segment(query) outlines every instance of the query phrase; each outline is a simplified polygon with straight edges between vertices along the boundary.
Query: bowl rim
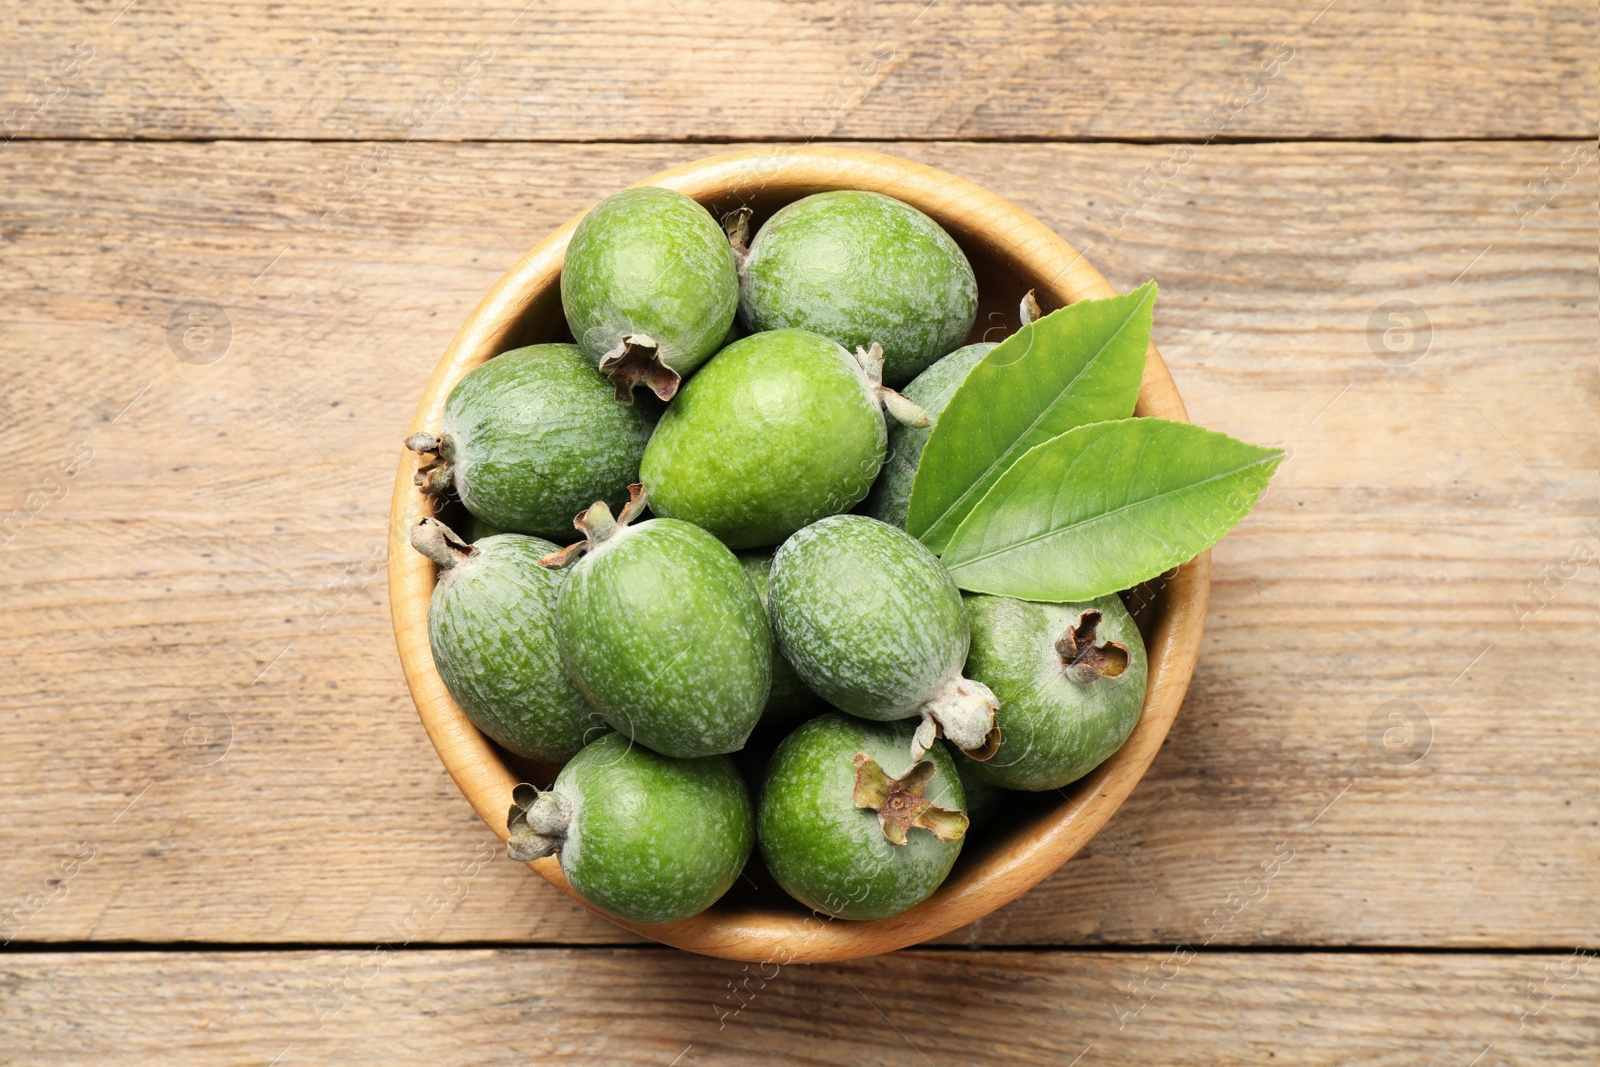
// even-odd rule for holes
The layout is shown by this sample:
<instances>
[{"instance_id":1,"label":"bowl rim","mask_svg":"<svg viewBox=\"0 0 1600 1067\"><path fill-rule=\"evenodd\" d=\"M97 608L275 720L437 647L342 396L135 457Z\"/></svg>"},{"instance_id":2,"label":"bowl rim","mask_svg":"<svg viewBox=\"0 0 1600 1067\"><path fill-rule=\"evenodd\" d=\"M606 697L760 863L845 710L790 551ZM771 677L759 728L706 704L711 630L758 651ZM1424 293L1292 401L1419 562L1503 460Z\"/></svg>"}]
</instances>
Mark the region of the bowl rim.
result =
<instances>
[{"instance_id":1,"label":"bowl rim","mask_svg":"<svg viewBox=\"0 0 1600 1067\"><path fill-rule=\"evenodd\" d=\"M1133 733L1112 757L1064 791L1060 806L1014 832L979 861L959 867L931 898L898 916L874 921L833 920L821 915L720 905L684 921L648 925L623 921L582 901L567 884L554 855L528 864L545 879L616 925L657 941L706 955L767 965L854 959L913 945L967 925L1015 899L1055 871L1091 839L1131 793L1156 755L1181 705L1198 655L1209 593L1209 551L1169 575L1147 643L1149 667L1145 705ZM966 246L980 245L1027 268L1045 304L1114 296L1116 291L1079 251L1031 214L971 182L926 164L873 152L829 146L777 145L715 155L659 172L630 186L662 186L703 201L758 193L791 198L829 189L865 189L902 199L939 220ZM431 657L426 620L436 567L409 546L409 528L434 509L412 480L423 460L402 447L390 511L388 575L392 619L403 672L423 726L458 788L496 835L506 839L505 818L517 778L450 697ZM585 208L528 251L491 289L460 327L427 383L407 432L439 431L445 399L463 375L498 352L539 298L557 286L565 248ZM1149 348L1136 414L1188 422L1186 409L1153 342Z\"/></svg>"}]
</instances>

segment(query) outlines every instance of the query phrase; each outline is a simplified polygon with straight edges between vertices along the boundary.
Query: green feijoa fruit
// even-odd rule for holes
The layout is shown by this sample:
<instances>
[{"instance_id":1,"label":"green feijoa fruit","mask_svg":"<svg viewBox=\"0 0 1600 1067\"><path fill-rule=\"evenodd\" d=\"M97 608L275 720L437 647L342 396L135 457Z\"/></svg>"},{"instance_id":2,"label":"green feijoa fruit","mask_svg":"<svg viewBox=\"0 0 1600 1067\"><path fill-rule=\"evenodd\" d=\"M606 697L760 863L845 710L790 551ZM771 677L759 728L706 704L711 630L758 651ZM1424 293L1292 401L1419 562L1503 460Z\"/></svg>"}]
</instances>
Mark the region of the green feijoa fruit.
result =
<instances>
[{"instance_id":1,"label":"green feijoa fruit","mask_svg":"<svg viewBox=\"0 0 1600 1067\"><path fill-rule=\"evenodd\" d=\"M511 350L489 360L462 379L447 398L440 434L418 433L407 438L407 446L421 453L436 453L438 458L416 476L425 491L439 495L453 489L474 516L503 531L563 537L576 514L598 499L619 503L627 498L627 486L637 481L639 463L659 411L659 404L627 406L615 404L611 391L572 344L545 344Z\"/></svg>"},{"instance_id":2,"label":"green feijoa fruit","mask_svg":"<svg viewBox=\"0 0 1600 1067\"><path fill-rule=\"evenodd\" d=\"M761 227L740 270L740 308L745 321L757 332L793 326L823 334L852 349L878 342L885 352L884 381L897 386L907 382L940 357L956 348L974 324L978 285L963 251L936 221L911 206L881 194L858 191L832 191L808 196L781 209Z\"/></svg>"},{"instance_id":3,"label":"green feijoa fruit","mask_svg":"<svg viewBox=\"0 0 1600 1067\"><path fill-rule=\"evenodd\" d=\"M967 825L962 788L949 753L937 743L919 760L907 752L915 729L910 722L875 723L829 713L801 725L781 743L769 763L758 804L757 833L763 858L777 882L792 896L813 909L842 919L878 919L897 914L927 899L946 878L961 849Z\"/></svg>"},{"instance_id":4,"label":"green feijoa fruit","mask_svg":"<svg viewBox=\"0 0 1600 1067\"><path fill-rule=\"evenodd\" d=\"M861 718L889 721L920 715L912 756L929 749L940 734L981 760L993 752L995 700L986 686L961 676L968 649L968 623L959 591L934 555L903 531L867 516L838 514L796 532L776 553L770 580L769 604L780 648L801 678L829 704Z\"/></svg>"},{"instance_id":5,"label":"green feijoa fruit","mask_svg":"<svg viewBox=\"0 0 1600 1067\"><path fill-rule=\"evenodd\" d=\"M638 492L618 520L599 502L577 520L587 539L545 560L545 566L564 566L579 550L587 553L570 569L556 604L556 631L561 658L573 682L607 723L635 741L667 756L694 757L735 751L743 745L766 706L771 676L772 645L766 613L736 556L707 532L686 522L664 518L629 524L644 506L644 495Z\"/></svg>"},{"instance_id":6,"label":"green feijoa fruit","mask_svg":"<svg viewBox=\"0 0 1600 1067\"><path fill-rule=\"evenodd\" d=\"M468 535L466 539L471 544L488 537L505 533L507 532L498 528L480 518L469 514Z\"/></svg>"},{"instance_id":7,"label":"green feijoa fruit","mask_svg":"<svg viewBox=\"0 0 1600 1067\"><path fill-rule=\"evenodd\" d=\"M865 496L882 464L886 441L885 406L899 418L926 419L880 381L880 351L875 347L852 355L824 336L800 330L779 330L745 337L722 351L680 391L649 442L640 468L655 513L701 525L734 549L772 545L816 519L850 509Z\"/></svg>"},{"instance_id":8,"label":"green feijoa fruit","mask_svg":"<svg viewBox=\"0 0 1600 1067\"><path fill-rule=\"evenodd\" d=\"M438 520L427 517L411 530L411 544L441 568L430 602L428 621L432 657L449 692L471 721L490 738L516 755L553 764L572 758L586 742L608 731L564 673L557 648L554 621L555 606L564 575L538 567L538 561L557 547L548 541L516 534L490 535L468 546Z\"/></svg>"},{"instance_id":9,"label":"green feijoa fruit","mask_svg":"<svg viewBox=\"0 0 1600 1067\"><path fill-rule=\"evenodd\" d=\"M913 480L925 445L932 431L931 427L894 424L888 427L887 455L881 471L861 510L865 514L899 527L904 527ZM960 348L943 357L916 377L903 391L905 398L916 404L935 421L968 374L996 344L981 342Z\"/></svg>"},{"instance_id":10,"label":"green feijoa fruit","mask_svg":"<svg viewBox=\"0 0 1600 1067\"><path fill-rule=\"evenodd\" d=\"M998 818L1005 804L1006 791L977 776L971 769L982 765L976 761L959 754L954 760L966 802L966 813L969 819L969 833L980 833L987 830Z\"/></svg>"},{"instance_id":11,"label":"green feijoa fruit","mask_svg":"<svg viewBox=\"0 0 1600 1067\"><path fill-rule=\"evenodd\" d=\"M514 860L531 861L556 852L566 881L584 900L617 917L636 923L670 922L696 915L720 899L738 877L752 850L754 819L749 791L727 755L684 759L660 755L611 732L588 745L567 763L548 792L519 784L508 820L508 852Z\"/></svg>"},{"instance_id":12,"label":"green feijoa fruit","mask_svg":"<svg viewBox=\"0 0 1600 1067\"><path fill-rule=\"evenodd\" d=\"M770 691L762 718L762 722L776 724L793 723L806 714L815 712L821 701L805 684L795 672L793 668L774 646L772 661L772 675ZM765 611L768 603L769 578L773 557L772 552L750 552L739 555L739 561L756 592Z\"/></svg>"},{"instance_id":13,"label":"green feijoa fruit","mask_svg":"<svg viewBox=\"0 0 1600 1067\"><path fill-rule=\"evenodd\" d=\"M991 687L1001 705L996 720L1002 734L999 749L992 759L966 768L974 776L1006 789L1038 791L1060 788L1093 770L1123 744L1141 716L1147 675L1146 651L1140 633L1118 596L1110 595L1082 603L1046 604L988 595L971 595L967 597L972 636L967 672Z\"/></svg>"},{"instance_id":14,"label":"green feijoa fruit","mask_svg":"<svg viewBox=\"0 0 1600 1067\"><path fill-rule=\"evenodd\" d=\"M605 199L585 216L572 235L561 274L561 293L567 324L582 349L615 386L615 399L630 403L635 385L643 383L664 401L672 398L680 383L715 353L728 333L737 308L738 284L735 255L720 227L699 203L673 190L647 187L626 190Z\"/></svg>"}]
</instances>

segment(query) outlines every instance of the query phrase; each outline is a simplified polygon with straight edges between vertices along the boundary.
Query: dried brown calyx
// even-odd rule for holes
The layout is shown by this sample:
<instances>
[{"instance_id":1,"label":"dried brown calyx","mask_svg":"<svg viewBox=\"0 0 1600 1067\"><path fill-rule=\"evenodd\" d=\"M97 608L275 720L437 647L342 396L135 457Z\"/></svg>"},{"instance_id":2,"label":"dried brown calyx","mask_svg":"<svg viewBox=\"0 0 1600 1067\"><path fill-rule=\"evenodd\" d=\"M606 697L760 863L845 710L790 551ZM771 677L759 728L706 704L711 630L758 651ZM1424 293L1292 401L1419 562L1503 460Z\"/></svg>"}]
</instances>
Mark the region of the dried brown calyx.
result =
<instances>
[{"instance_id":1,"label":"dried brown calyx","mask_svg":"<svg viewBox=\"0 0 1600 1067\"><path fill-rule=\"evenodd\" d=\"M885 838L895 845L905 845L911 828L919 827L932 833L939 841L948 843L960 839L968 828L968 817L960 810L936 806L924 793L937 768L933 762L925 760L915 762L908 772L898 779L892 777L864 750L854 756L856 776L852 799L856 807L877 811Z\"/></svg>"},{"instance_id":2,"label":"dried brown calyx","mask_svg":"<svg viewBox=\"0 0 1600 1067\"><path fill-rule=\"evenodd\" d=\"M1001 737L995 717L999 709L998 701L987 685L958 675L945 682L939 691L918 709L922 719L913 737L911 755L914 760L920 759L933 745L938 737L943 736L969 757L980 762L992 758L999 749Z\"/></svg>"},{"instance_id":3,"label":"dried brown calyx","mask_svg":"<svg viewBox=\"0 0 1600 1067\"><path fill-rule=\"evenodd\" d=\"M854 358L866 376L870 390L887 414L901 425L918 428L930 426L932 421L926 410L896 391L882 384L884 358L883 350L876 341L868 348L857 347Z\"/></svg>"},{"instance_id":4,"label":"dried brown calyx","mask_svg":"<svg viewBox=\"0 0 1600 1067\"><path fill-rule=\"evenodd\" d=\"M1041 317L1041 309L1034 292L1031 288L1024 296L1020 302L1019 309L1019 318L1021 326L1028 326Z\"/></svg>"},{"instance_id":5,"label":"dried brown calyx","mask_svg":"<svg viewBox=\"0 0 1600 1067\"><path fill-rule=\"evenodd\" d=\"M421 455L433 457L414 473L413 481L425 494L437 496L445 494L453 488L453 467L449 458L451 448L448 436L419 431L408 436L405 440L406 448Z\"/></svg>"},{"instance_id":6,"label":"dried brown calyx","mask_svg":"<svg viewBox=\"0 0 1600 1067\"><path fill-rule=\"evenodd\" d=\"M435 518L428 517L421 519L410 531L410 542L413 548L437 564L441 570L450 570L476 555L479 550L461 539L443 523Z\"/></svg>"},{"instance_id":7,"label":"dried brown calyx","mask_svg":"<svg viewBox=\"0 0 1600 1067\"><path fill-rule=\"evenodd\" d=\"M514 860L528 862L558 852L564 842L571 816L570 811L558 795L551 791L541 791L531 784L521 783L514 788L512 805L508 812L507 825L510 836L507 842L508 855Z\"/></svg>"},{"instance_id":8,"label":"dried brown calyx","mask_svg":"<svg viewBox=\"0 0 1600 1067\"><path fill-rule=\"evenodd\" d=\"M637 483L629 486L630 500L614 519L605 501L597 501L574 519L574 527L584 534L584 539L543 557L537 562L546 569L558 569L566 566L581 553L599 546L613 538L645 509L647 498L644 487Z\"/></svg>"},{"instance_id":9,"label":"dried brown calyx","mask_svg":"<svg viewBox=\"0 0 1600 1067\"><path fill-rule=\"evenodd\" d=\"M1055 648L1062 661L1063 668L1068 678L1081 684L1087 684L1101 677L1116 678L1126 670L1130 661L1128 649L1117 642L1099 640L1097 630L1102 620L1102 612L1090 608L1081 613L1078 619L1065 630L1055 643Z\"/></svg>"},{"instance_id":10,"label":"dried brown calyx","mask_svg":"<svg viewBox=\"0 0 1600 1067\"><path fill-rule=\"evenodd\" d=\"M750 223L753 212L749 206L742 206L722 216L722 227L733 251L739 274L743 276L745 263L749 255Z\"/></svg>"},{"instance_id":11,"label":"dried brown calyx","mask_svg":"<svg viewBox=\"0 0 1600 1067\"><path fill-rule=\"evenodd\" d=\"M633 403L633 389L643 383L663 401L670 401L678 390L681 380L680 375L663 361L658 342L645 334L629 334L623 336L616 348L605 354L599 362L599 371L615 386L615 397L620 402L629 404Z\"/></svg>"}]
</instances>

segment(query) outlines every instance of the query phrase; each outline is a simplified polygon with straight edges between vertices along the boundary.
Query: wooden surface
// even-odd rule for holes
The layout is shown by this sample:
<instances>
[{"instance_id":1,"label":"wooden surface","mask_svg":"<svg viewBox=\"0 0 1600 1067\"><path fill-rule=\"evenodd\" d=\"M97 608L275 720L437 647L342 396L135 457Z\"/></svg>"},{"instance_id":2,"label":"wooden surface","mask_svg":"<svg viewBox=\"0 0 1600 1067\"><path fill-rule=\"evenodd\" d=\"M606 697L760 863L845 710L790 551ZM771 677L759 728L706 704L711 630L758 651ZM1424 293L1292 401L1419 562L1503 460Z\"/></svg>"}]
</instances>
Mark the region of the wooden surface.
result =
<instances>
[{"instance_id":1,"label":"wooden surface","mask_svg":"<svg viewBox=\"0 0 1600 1067\"><path fill-rule=\"evenodd\" d=\"M668 0L643 7L568 0L506 0L481 6L426 0L399 6L294 2L261 7L210 0L97 0L77 6L55 1L16 15L15 47L0 62L0 88L8 98L58 95L54 64L86 44L93 57L29 127L28 136L596 141L698 139L1168 139L1582 136L1596 130L1594 42L1600 22L1593 7L1559 0L1448 0L1427 5L1345 0L1273 5L1243 2L1114 4L1099 0Z\"/></svg>"},{"instance_id":2,"label":"wooden surface","mask_svg":"<svg viewBox=\"0 0 1600 1067\"><path fill-rule=\"evenodd\" d=\"M1159 279L1155 335L1196 422L1293 451L1264 503L1213 553L1213 604L1190 698L1149 775L1089 849L1016 904L947 938L952 948L788 973L720 1034L711 1005L738 968L640 947L502 857L431 751L400 680L382 582L387 498L400 438L430 367L481 294L550 228L610 190L724 147L660 138L802 139L786 127L835 87L829 63L917 12L881 5L634 9L533 7L544 18L409 144L396 123L497 17L308 6L273 22L251 8L137 2L126 10L52 5L17 16L0 68L7 109L51 88L52 65L90 38L97 52L0 152L0 404L15 441L0 507L0 851L2 1059L32 1062L127 1058L269 1063L348 1061L517 1062L493 1030L523 1026L526 1054L569 1061L767 1059L919 1063L877 1007L939 1063L1015 1058L1097 1062L1594 1063L1599 979L1573 947L1600 948L1599 664L1600 458L1594 141L1595 12L1573 6L1468 3L1425 10L1339 2L1226 133L1275 143L1118 145L1103 138L1175 138L1228 93L1222 35L1257 59L1319 9L929 7L947 78L919 51L840 117L830 136L947 139L873 146L950 169L1037 213L1122 288ZM403 945L356 1001L320 1029L311 998L379 945ZM1107 1004L1181 943L1198 954L1122 1031ZM963 982L958 1011L932 1013L929 1045L904 1020L919 992ZM1390 301L1421 308L1430 330L1385 350ZM704 51L710 41L763 86L737 91ZM221 308L231 339L184 318L194 300ZM426 946L499 944L494 954Z\"/></svg>"},{"instance_id":3,"label":"wooden surface","mask_svg":"<svg viewBox=\"0 0 1600 1067\"><path fill-rule=\"evenodd\" d=\"M343 951L218 953L193 956L164 953L22 955L9 961L0 1013L0 1042L20 1060L39 1064L208 1062L217 1064L455 1062L522 1064L557 1062L657 1065L790 1063L831 1067L838 1064L1159 1063L1164 1067L1365 1065L1593 1063L1600 1054L1600 1005L1584 987L1600 964L1575 956L1375 954L1173 954L1172 950L1123 952L908 951L871 960L760 970L669 950L559 949L538 952L433 950L387 953L366 948Z\"/></svg>"}]
</instances>

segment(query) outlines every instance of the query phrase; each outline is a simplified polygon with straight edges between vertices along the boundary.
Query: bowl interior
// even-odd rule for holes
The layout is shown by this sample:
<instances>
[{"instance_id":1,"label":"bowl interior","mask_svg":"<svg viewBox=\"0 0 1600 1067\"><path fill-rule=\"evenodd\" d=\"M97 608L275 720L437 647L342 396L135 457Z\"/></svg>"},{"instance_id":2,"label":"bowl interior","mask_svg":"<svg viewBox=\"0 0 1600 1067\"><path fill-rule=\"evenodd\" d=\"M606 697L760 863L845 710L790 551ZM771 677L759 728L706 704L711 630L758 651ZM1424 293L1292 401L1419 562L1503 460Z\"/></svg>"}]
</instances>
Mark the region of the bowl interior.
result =
<instances>
[{"instance_id":1,"label":"bowl interior","mask_svg":"<svg viewBox=\"0 0 1600 1067\"><path fill-rule=\"evenodd\" d=\"M754 856L749 873L712 909L687 921L651 926L619 923L655 939L699 952L763 963L850 958L904 947L971 922L1030 888L1077 851L1112 814L1148 766L1176 714L1194 665L1208 590L1207 555L1126 595L1145 637L1150 659L1149 684L1141 721L1123 748L1097 770L1062 791L1039 794L1008 794L1003 814L971 836L949 878L932 899L897 917L871 922L843 922L812 914L777 888ZM1031 216L973 184L910 161L834 148L777 148L715 157L657 175L643 183L675 188L701 201L716 217L743 205L753 209L752 232L781 206L812 192L845 188L868 189L903 199L938 219L967 253L979 282L979 314L968 340L1000 340L1019 327L1018 302L1031 288L1045 313L1076 300L1113 294L1113 288L1068 244ZM480 814L502 837L511 788L518 780L547 785L557 768L518 762L478 734L444 689L427 648L426 615L434 568L405 542L408 529L432 507L410 481L418 460L406 452L397 479L390 537L391 598L403 667L424 724L447 767ZM430 382L411 429L437 430L445 397L464 374L493 355L520 345L570 339L558 296L560 262L576 218L553 233L502 279L463 326ZM1153 344L1137 413L1185 420L1183 406ZM530 865L549 881L568 891L555 857ZM757 733L752 749L777 743Z\"/></svg>"}]
</instances>

